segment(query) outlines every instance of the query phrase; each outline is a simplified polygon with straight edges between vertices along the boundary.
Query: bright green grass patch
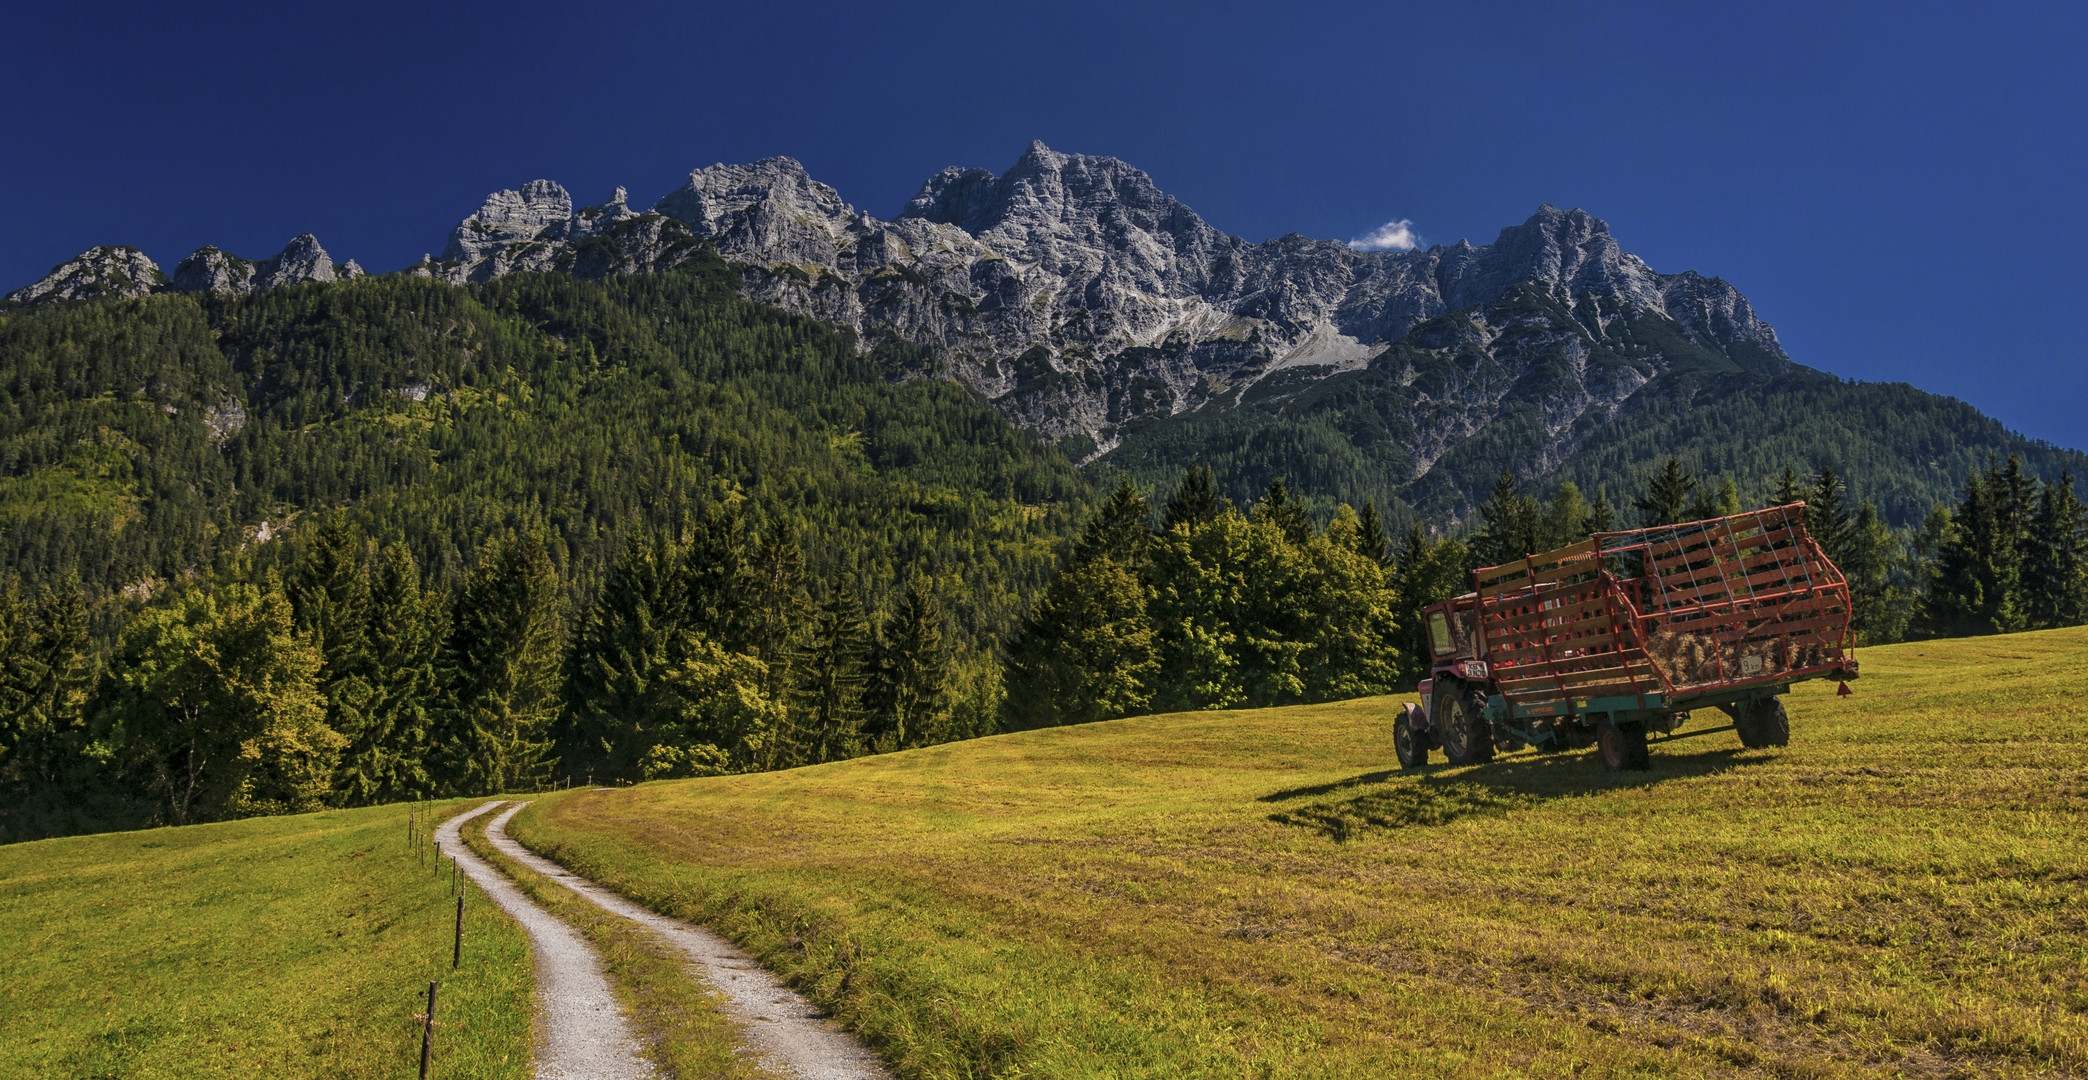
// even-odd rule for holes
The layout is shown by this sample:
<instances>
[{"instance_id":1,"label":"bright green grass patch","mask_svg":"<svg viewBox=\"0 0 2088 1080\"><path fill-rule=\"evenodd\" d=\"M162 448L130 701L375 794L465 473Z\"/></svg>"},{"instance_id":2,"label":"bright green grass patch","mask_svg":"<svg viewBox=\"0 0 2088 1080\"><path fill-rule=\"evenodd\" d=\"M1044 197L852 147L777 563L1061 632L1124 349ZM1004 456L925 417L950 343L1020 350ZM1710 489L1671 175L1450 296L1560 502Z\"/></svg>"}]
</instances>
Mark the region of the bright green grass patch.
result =
<instances>
[{"instance_id":1,"label":"bright green grass patch","mask_svg":"<svg viewBox=\"0 0 2088 1080\"><path fill-rule=\"evenodd\" d=\"M2076 1075L2088 1066L2088 629L1866 649L1854 698L1809 683L1791 697L1792 746L1746 752L1729 732L1655 743L1650 774L1607 775L1589 755L1515 754L1486 766L1398 772L1389 743L1396 698L1270 710L1159 716L987 739L776 774L685 781L542 798L509 827L520 840L661 910L712 924L763 957L913 1076L1103 1077Z\"/></svg>"},{"instance_id":2,"label":"bright green grass patch","mask_svg":"<svg viewBox=\"0 0 2088 1080\"><path fill-rule=\"evenodd\" d=\"M0 1076L165 1078L254 1077L410 1077L416 1074L427 982L439 979L434 1076L521 1078L531 1075L531 960L521 930L474 891L468 897L464 967L451 972L454 901L433 860L418 865L407 842L408 806L394 806L40 841L0 847L0 981L8 999L0 1011ZM435 810L438 819L472 805L466 801Z\"/></svg>"}]
</instances>

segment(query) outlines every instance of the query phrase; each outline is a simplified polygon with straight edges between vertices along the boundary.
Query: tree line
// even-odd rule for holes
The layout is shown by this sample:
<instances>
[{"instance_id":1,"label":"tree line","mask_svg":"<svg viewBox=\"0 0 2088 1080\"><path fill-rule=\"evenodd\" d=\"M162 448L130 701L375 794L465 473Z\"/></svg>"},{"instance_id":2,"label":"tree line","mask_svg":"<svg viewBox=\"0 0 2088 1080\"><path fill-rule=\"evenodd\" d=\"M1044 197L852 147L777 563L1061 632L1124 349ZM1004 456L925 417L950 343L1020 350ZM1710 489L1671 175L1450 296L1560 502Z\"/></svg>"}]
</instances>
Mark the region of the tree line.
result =
<instances>
[{"instance_id":1,"label":"tree line","mask_svg":"<svg viewBox=\"0 0 2088 1080\"><path fill-rule=\"evenodd\" d=\"M995 698L964 693L945 637L948 618L932 582L918 576L897 589L890 611L871 608L853 576L816 582L787 523L762 521L745 497L720 499L679 530L633 530L593 604L575 611L544 537L523 529L490 539L454 588L432 588L405 544L371 538L345 513L317 523L286 570L246 561L139 611L98 658L77 586L0 590L0 697L7 721L0 744L0 804L12 839L151 823L175 824L409 799L786 768L992 732Z\"/></svg>"}]
</instances>

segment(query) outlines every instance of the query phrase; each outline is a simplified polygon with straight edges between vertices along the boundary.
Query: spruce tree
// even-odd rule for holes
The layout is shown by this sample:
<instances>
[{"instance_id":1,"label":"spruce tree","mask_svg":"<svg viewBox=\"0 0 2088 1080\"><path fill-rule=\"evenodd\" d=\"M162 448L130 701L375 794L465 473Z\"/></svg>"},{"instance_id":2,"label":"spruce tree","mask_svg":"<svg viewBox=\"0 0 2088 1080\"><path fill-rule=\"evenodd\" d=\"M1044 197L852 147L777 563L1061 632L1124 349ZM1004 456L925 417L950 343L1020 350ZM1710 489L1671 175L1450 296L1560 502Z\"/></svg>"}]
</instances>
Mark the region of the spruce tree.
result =
<instances>
[{"instance_id":1,"label":"spruce tree","mask_svg":"<svg viewBox=\"0 0 2088 1080\"><path fill-rule=\"evenodd\" d=\"M2025 563L2028 625L2033 628L2053 628L2080 625L2088 621L2088 510L2074 491L2072 474L2063 471L2057 482L2044 484L2030 528Z\"/></svg>"},{"instance_id":2,"label":"spruce tree","mask_svg":"<svg viewBox=\"0 0 2088 1080\"><path fill-rule=\"evenodd\" d=\"M1162 532L1168 532L1178 527L1196 528L1209 524L1217 519L1225 504L1218 493L1212 472L1208 466L1196 465L1187 470L1164 510Z\"/></svg>"},{"instance_id":3,"label":"spruce tree","mask_svg":"<svg viewBox=\"0 0 2088 1080\"><path fill-rule=\"evenodd\" d=\"M1829 559L1845 571L1857 554L1855 526L1845 505L1847 491L1842 479L1830 467L1822 465L1818 471L1811 486L1805 514L1807 530Z\"/></svg>"},{"instance_id":4,"label":"spruce tree","mask_svg":"<svg viewBox=\"0 0 2088 1080\"><path fill-rule=\"evenodd\" d=\"M793 745L785 749L790 764L817 764L856 755L863 716L863 694L867 677L868 634L859 595L853 578L845 576L831 588L816 617L801 663L796 707L792 711Z\"/></svg>"},{"instance_id":5,"label":"spruce tree","mask_svg":"<svg viewBox=\"0 0 2088 1080\"><path fill-rule=\"evenodd\" d=\"M1800 480L1795 469L1787 465L1779 476L1773 495L1775 504L1781 506L1808 500L1811 492Z\"/></svg>"},{"instance_id":6,"label":"spruce tree","mask_svg":"<svg viewBox=\"0 0 2088 1080\"><path fill-rule=\"evenodd\" d=\"M636 779L640 762L654 739L680 714L665 697L661 679L668 668L681 660L680 650L688 608L683 590L682 553L666 534L632 532L571 647L564 681L565 707L560 722L559 750L567 771Z\"/></svg>"},{"instance_id":7,"label":"spruce tree","mask_svg":"<svg viewBox=\"0 0 2088 1080\"><path fill-rule=\"evenodd\" d=\"M562 589L548 551L537 536L512 534L490 541L454 597L444 667L448 688L442 736L437 753L440 771L436 779L439 790L464 796L533 789L551 776L552 725L558 713L561 683Z\"/></svg>"},{"instance_id":8,"label":"spruce tree","mask_svg":"<svg viewBox=\"0 0 2088 1080\"><path fill-rule=\"evenodd\" d=\"M366 795L370 803L397 801L432 792L428 763L442 681L438 672L439 651L446 635L446 604L441 596L423 590L419 565L404 544L390 543L377 554L371 586L371 614L368 637L373 677L373 696L368 713L382 756L372 774L376 786Z\"/></svg>"},{"instance_id":9,"label":"spruce tree","mask_svg":"<svg viewBox=\"0 0 2088 1080\"><path fill-rule=\"evenodd\" d=\"M1478 508L1483 523L1473 541L1471 554L1481 566L1501 565L1535 553L1544 548L1543 525L1536 500L1522 493L1514 471L1505 469L1498 478L1487 500Z\"/></svg>"},{"instance_id":10,"label":"spruce tree","mask_svg":"<svg viewBox=\"0 0 2088 1080\"><path fill-rule=\"evenodd\" d=\"M949 660L943 649L943 610L925 580L916 576L886 628L878 647L872 693L873 711L867 733L896 749L917 743L936 726L946 709L950 677Z\"/></svg>"},{"instance_id":11,"label":"spruce tree","mask_svg":"<svg viewBox=\"0 0 2088 1080\"><path fill-rule=\"evenodd\" d=\"M1698 485L1697 481L1688 474L1677 457L1671 456L1666 459L1658 473L1650 478L1646 495L1637 502L1642 528L1673 525L1688 520L1692 497Z\"/></svg>"},{"instance_id":12,"label":"spruce tree","mask_svg":"<svg viewBox=\"0 0 2088 1080\"><path fill-rule=\"evenodd\" d=\"M1727 474L1721 477L1719 488L1715 501L1715 515L1706 515L1713 516L1728 517L1739 514L1745 509L1740 498L1736 482L1731 475Z\"/></svg>"},{"instance_id":13,"label":"spruce tree","mask_svg":"<svg viewBox=\"0 0 2088 1080\"><path fill-rule=\"evenodd\" d=\"M1005 727L1017 729L1105 720L1135 713L1145 708L1155 692L1152 681L1159 669L1154 630L1147 610L1146 589L1136 577L1108 557L1071 567L1057 576L1022 627L1008 654Z\"/></svg>"},{"instance_id":14,"label":"spruce tree","mask_svg":"<svg viewBox=\"0 0 2088 1080\"><path fill-rule=\"evenodd\" d=\"M1389 569L1392 565L1387 540L1386 530L1373 501L1366 501L1358 519L1355 541L1355 552L1382 567Z\"/></svg>"},{"instance_id":15,"label":"spruce tree","mask_svg":"<svg viewBox=\"0 0 2088 1080\"><path fill-rule=\"evenodd\" d=\"M1616 525L1615 510L1607 499L1606 490L1599 489L1590 508L1589 521L1589 532L1598 533L1613 531Z\"/></svg>"},{"instance_id":16,"label":"spruce tree","mask_svg":"<svg viewBox=\"0 0 2088 1080\"><path fill-rule=\"evenodd\" d=\"M1147 562L1152 538L1149 506L1127 478L1122 478L1110 496L1089 520L1075 553L1076 561L1085 563L1105 556L1135 572Z\"/></svg>"},{"instance_id":17,"label":"spruce tree","mask_svg":"<svg viewBox=\"0 0 2088 1080\"><path fill-rule=\"evenodd\" d=\"M1253 520L1274 525L1291 544L1300 545L1307 543L1313 535L1313 524L1305 507L1292 498L1283 479L1278 477L1270 482L1261 501L1253 509Z\"/></svg>"},{"instance_id":18,"label":"spruce tree","mask_svg":"<svg viewBox=\"0 0 2088 1080\"><path fill-rule=\"evenodd\" d=\"M368 642L371 601L365 539L345 513L337 511L322 519L287 590L302 632L318 651L322 662L318 678L319 691L327 701L326 724L347 740L332 781L332 794L342 805L359 806L376 802L390 764L385 732L372 714L374 668Z\"/></svg>"}]
</instances>

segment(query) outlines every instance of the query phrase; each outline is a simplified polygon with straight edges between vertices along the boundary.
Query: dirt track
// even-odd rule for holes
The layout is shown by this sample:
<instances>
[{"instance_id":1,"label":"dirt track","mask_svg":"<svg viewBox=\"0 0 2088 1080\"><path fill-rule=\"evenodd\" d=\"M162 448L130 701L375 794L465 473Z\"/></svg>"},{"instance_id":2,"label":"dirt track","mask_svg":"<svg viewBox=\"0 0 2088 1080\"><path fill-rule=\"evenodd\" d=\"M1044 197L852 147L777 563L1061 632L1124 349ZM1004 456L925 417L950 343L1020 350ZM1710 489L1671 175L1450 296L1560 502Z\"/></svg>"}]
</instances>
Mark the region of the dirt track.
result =
<instances>
[{"instance_id":1,"label":"dirt track","mask_svg":"<svg viewBox=\"0 0 2088 1080\"><path fill-rule=\"evenodd\" d=\"M542 1080L634 1080L655 1075L614 997L596 952L580 933L533 903L507 878L468 849L458 836L461 824L500 805L497 799L443 822L434 835L444 854L456 857L470 880L522 925L530 939L535 958L536 1002L539 1016L536 1076ZM492 824L489 833L515 812L517 805Z\"/></svg>"},{"instance_id":2,"label":"dirt track","mask_svg":"<svg viewBox=\"0 0 2088 1080\"><path fill-rule=\"evenodd\" d=\"M768 974L749 954L701 927L659 915L527 850L506 835L504 825L522 806L515 805L487 825L486 837L498 851L612 913L637 923L682 951L712 988L726 997L725 1012L739 1022L749 1044L757 1048L772 1070L810 1080L890 1080L877 1058L813 1005Z\"/></svg>"}]
</instances>

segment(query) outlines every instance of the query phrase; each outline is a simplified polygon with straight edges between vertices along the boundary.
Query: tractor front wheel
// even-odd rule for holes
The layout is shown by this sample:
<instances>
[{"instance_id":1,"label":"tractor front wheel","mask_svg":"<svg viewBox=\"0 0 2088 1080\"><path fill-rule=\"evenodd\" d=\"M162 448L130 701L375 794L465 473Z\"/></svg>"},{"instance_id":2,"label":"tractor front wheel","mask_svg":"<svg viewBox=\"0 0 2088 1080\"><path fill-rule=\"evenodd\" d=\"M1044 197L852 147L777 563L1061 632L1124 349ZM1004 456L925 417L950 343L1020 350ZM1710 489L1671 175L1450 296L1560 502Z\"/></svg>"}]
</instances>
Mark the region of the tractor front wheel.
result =
<instances>
[{"instance_id":1,"label":"tractor front wheel","mask_svg":"<svg viewBox=\"0 0 2088 1080\"><path fill-rule=\"evenodd\" d=\"M1419 768L1426 764L1428 749L1426 735L1413 730L1411 714L1403 714L1395 720L1394 747L1397 759L1402 769L1410 770Z\"/></svg>"},{"instance_id":2,"label":"tractor front wheel","mask_svg":"<svg viewBox=\"0 0 2088 1080\"><path fill-rule=\"evenodd\" d=\"M1789 740L1789 725L1786 711L1780 697L1768 697L1754 700L1735 710L1735 730L1743 746L1749 749L1786 746Z\"/></svg>"},{"instance_id":3,"label":"tractor front wheel","mask_svg":"<svg viewBox=\"0 0 2088 1080\"><path fill-rule=\"evenodd\" d=\"M1490 761L1495 753L1492 726L1485 713L1486 695L1483 689L1465 687L1453 682L1445 681L1438 684L1430 720L1450 764L1465 765Z\"/></svg>"},{"instance_id":4,"label":"tractor front wheel","mask_svg":"<svg viewBox=\"0 0 2088 1080\"><path fill-rule=\"evenodd\" d=\"M1644 724L1637 721L1616 722L1605 720L1599 726L1597 736L1598 753L1606 769L1610 771L1645 771L1651 767Z\"/></svg>"}]
</instances>

